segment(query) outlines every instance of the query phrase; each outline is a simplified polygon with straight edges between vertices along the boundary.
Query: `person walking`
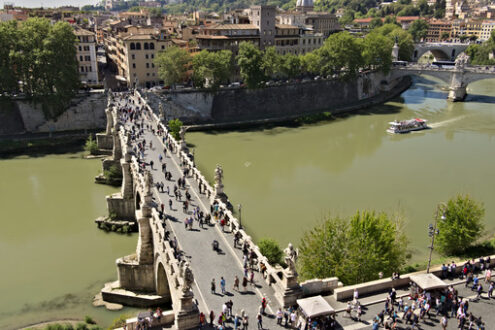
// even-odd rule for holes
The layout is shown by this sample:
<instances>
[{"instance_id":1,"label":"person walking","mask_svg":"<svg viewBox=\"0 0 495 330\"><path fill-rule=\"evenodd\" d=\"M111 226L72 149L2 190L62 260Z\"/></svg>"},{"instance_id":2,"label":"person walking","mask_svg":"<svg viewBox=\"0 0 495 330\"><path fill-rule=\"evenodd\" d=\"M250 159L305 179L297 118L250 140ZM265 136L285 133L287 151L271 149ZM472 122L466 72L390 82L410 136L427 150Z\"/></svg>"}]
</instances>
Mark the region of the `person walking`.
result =
<instances>
[{"instance_id":1,"label":"person walking","mask_svg":"<svg viewBox=\"0 0 495 330\"><path fill-rule=\"evenodd\" d=\"M278 326L279 325L283 324L282 323L283 313L280 307L277 311L276 316Z\"/></svg>"},{"instance_id":2,"label":"person walking","mask_svg":"<svg viewBox=\"0 0 495 330\"><path fill-rule=\"evenodd\" d=\"M239 279L237 275L236 274L234 281L233 290L235 291L239 291Z\"/></svg>"},{"instance_id":3,"label":"person walking","mask_svg":"<svg viewBox=\"0 0 495 330\"><path fill-rule=\"evenodd\" d=\"M263 329L262 320L262 315L263 314L259 313L257 315L258 329Z\"/></svg>"},{"instance_id":4,"label":"person walking","mask_svg":"<svg viewBox=\"0 0 495 330\"><path fill-rule=\"evenodd\" d=\"M213 294L217 293L215 292L216 288L216 285L214 277L211 282L211 293Z\"/></svg>"},{"instance_id":5,"label":"person walking","mask_svg":"<svg viewBox=\"0 0 495 330\"><path fill-rule=\"evenodd\" d=\"M213 326L214 321L215 317L214 311L212 310L211 309L209 317L210 321L210 326Z\"/></svg>"},{"instance_id":6,"label":"person walking","mask_svg":"<svg viewBox=\"0 0 495 330\"><path fill-rule=\"evenodd\" d=\"M243 281L242 284L244 292L246 292L247 284L248 286L248 281L246 277L243 277Z\"/></svg>"},{"instance_id":7,"label":"person walking","mask_svg":"<svg viewBox=\"0 0 495 330\"><path fill-rule=\"evenodd\" d=\"M226 283L224 278L223 277L222 275L220 282L222 295L223 294L225 294L225 287Z\"/></svg>"},{"instance_id":8,"label":"person walking","mask_svg":"<svg viewBox=\"0 0 495 330\"><path fill-rule=\"evenodd\" d=\"M243 318L242 325L243 323L243 330L248 330L249 323L248 316L245 314Z\"/></svg>"}]
</instances>

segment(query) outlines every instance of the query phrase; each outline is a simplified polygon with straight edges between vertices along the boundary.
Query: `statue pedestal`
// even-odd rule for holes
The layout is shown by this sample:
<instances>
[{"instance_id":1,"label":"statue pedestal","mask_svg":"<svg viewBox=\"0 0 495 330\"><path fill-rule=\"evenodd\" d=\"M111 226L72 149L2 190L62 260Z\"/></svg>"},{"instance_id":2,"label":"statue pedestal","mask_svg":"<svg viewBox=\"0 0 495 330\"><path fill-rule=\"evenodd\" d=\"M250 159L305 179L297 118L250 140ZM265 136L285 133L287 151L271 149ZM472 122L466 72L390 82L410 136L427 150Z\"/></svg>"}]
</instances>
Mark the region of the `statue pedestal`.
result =
<instances>
[{"instance_id":1,"label":"statue pedestal","mask_svg":"<svg viewBox=\"0 0 495 330\"><path fill-rule=\"evenodd\" d=\"M302 297L303 293L302 289L297 280L297 275L293 273L286 270L283 274L282 285L282 290L276 290L275 295L280 305L282 305L284 308L296 305L296 300Z\"/></svg>"},{"instance_id":2,"label":"statue pedestal","mask_svg":"<svg viewBox=\"0 0 495 330\"><path fill-rule=\"evenodd\" d=\"M197 329L199 322L199 311L197 307L193 302L193 294L190 289L186 292L181 291L181 295L179 303L179 309L176 313L175 320L175 325L177 329Z\"/></svg>"}]
</instances>

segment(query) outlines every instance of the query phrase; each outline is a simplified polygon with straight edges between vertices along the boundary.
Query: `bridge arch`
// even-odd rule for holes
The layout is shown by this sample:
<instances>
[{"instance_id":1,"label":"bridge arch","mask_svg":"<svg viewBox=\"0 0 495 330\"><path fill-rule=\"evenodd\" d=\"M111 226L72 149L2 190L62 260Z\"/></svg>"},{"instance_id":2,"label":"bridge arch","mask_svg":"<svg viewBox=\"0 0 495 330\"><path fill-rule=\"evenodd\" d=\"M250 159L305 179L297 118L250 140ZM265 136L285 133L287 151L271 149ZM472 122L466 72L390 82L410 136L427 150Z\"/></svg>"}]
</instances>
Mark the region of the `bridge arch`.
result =
<instances>
[{"instance_id":1,"label":"bridge arch","mask_svg":"<svg viewBox=\"0 0 495 330\"><path fill-rule=\"evenodd\" d=\"M156 265L155 274L155 280L156 294L161 296L166 297L170 300L171 300L171 293L168 279L167 274L165 270L165 267L161 261L155 261ZM155 257L155 260L157 260L157 257Z\"/></svg>"},{"instance_id":2,"label":"bridge arch","mask_svg":"<svg viewBox=\"0 0 495 330\"><path fill-rule=\"evenodd\" d=\"M432 53L436 60L441 60L454 61L460 54L464 52L469 45L467 44L443 43L423 43L419 44L416 44L412 55L412 61L418 61L420 57L429 51Z\"/></svg>"},{"instance_id":3,"label":"bridge arch","mask_svg":"<svg viewBox=\"0 0 495 330\"><path fill-rule=\"evenodd\" d=\"M140 192L136 190L135 197L135 210L140 210L141 208L141 201L142 203L141 194L139 193Z\"/></svg>"}]
</instances>

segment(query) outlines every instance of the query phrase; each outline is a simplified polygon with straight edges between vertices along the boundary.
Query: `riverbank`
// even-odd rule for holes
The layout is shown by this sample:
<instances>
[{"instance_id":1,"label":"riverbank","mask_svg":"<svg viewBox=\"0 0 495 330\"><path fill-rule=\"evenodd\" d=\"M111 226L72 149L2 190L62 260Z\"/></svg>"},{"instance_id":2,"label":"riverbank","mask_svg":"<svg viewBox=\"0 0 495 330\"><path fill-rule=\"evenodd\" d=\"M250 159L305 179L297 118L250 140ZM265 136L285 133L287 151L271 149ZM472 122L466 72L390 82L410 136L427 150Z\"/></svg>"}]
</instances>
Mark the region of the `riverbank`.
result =
<instances>
[{"instance_id":1,"label":"riverbank","mask_svg":"<svg viewBox=\"0 0 495 330\"><path fill-rule=\"evenodd\" d=\"M287 115L280 117L261 119L250 119L230 122L187 125L187 131L193 131L224 130L230 130L242 128L250 128L274 125L289 125L298 126L302 124L314 123L329 120L335 117L341 117L360 110L379 105L397 98L412 85L412 79L409 77L404 77L389 91L380 93L376 96L363 100L359 100L349 105L338 106L321 111L310 113L291 115Z\"/></svg>"},{"instance_id":2,"label":"riverbank","mask_svg":"<svg viewBox=\"0 0 495 330\"><path fill-rule=\"evenodd\" d=\"M93 134L99 132L99 130L78 130L74 131L68 131L49 133L33 133L9 135L0 136L0 158L9 158L22 155L35 156L33 157L49 154L61 154L79 152L83 151L85 142L89 134Z\"/></svg>"}]
</instances>

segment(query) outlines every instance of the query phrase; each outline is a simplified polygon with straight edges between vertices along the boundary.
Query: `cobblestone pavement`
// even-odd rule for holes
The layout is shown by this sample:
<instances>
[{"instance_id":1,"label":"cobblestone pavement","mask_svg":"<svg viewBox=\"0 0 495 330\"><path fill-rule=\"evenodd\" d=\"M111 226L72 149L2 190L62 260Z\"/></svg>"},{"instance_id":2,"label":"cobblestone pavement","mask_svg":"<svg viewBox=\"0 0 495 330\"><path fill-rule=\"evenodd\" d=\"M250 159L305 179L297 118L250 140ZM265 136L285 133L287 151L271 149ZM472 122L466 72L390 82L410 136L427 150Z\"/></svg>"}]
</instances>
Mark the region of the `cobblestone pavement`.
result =
<instances>
[{"instance_id":1,"label":"cobblestone pavement","mask_svg":"<svg viewBox=\"0 0 495 330\"><path fill-rule=\"evenodd\" d=\"M476 295L470 288L465 288L464 283L459 283L454 286L459 292L459 296L465 299L470 299L469 311L473 313L477 317L481 316L484 321L486 330L495 329L495 315L494 313L495 299L488 299L486 292L482 294L482 298L478 301L473 301ZM347 330L368 329L372 328L373 318L384 309L384 302L373 304L363 307L362 323L356 320L356 314L352 312L352 318L347 317L345 312L338 312L336 319L340 327ZM442 329L440 323L441 315L436 316L433 310L430 319L426 318L420 322L416 329ZM458 329L458 324L456 318L449 318L447 329ZM400 319L398 329L411 329L411 324L407 325ZM411 305L408 299L404 297L404 303ZM399 318L404 314L398 312ZM477 329L475 326L471 329Z\"/></svg>"},{"instance_id":2,"label":"cobblestone pavement","mask_svg":"<svg viewBox=\"0 0 495 330\"><path fill-rule=\"evenodd\" d=\"M146 129L143 137L146 141L145 162L149 163L153 159L154 168L146 167L151 170L154 182L162 182L166 185L164 194L154 188L154 201L159 205L164 203L165 209L167 230L171 231L171 237L176 236L180 248L189 262L195 278L195 284L193 290L200 311L208 315L212 309L217 319L222 310L223 303L231 299L233 303L233 314L240 314L243 309L249 317L249 328L257 328L256 317L260 307L262 297L266 296L268 303L266 314L263 318L263 328L268 329L278 328L273 314L279 307L273 296L274 292L265 282L259 273L255 271L255 286L248 285L246 291L240 286L241 291L233 291L234 276L237 275L242 283L243 273L242 251L233 247L233 235L229 233L222 233L219 225L214 224L200 228L197 221L194 221L193 230L185 229L184 218L192 216L192 209L198 206L206 214L210 213L210 204L207 196L199 193L199 188L194 180L187 179L186 187L192 196L192 201L187 214L183 212L182 203L178 201L172 196L174 188L178 178L182 177L182 171L179 158L168 150L163 160L166 165L166 170L172 173L172 181L167 181L164 176L159 159L159 155L164 156L162 140ZM220 280L222 275L226 281L226 291L223 295L220 291ZM212 248L213 239L220 243L220 251L216 252ZM212 293L210 289L212 278L216 283L216 292ZM185 190L180 190L183 196L182 200L185 200ZM169 200L172 200L172 208L169 208ZM148 148L151 140L153 148ZM168 185L170 196L166 193ZM230 323L227 328L234 325Z\"/></svg>"}]
</instances>

